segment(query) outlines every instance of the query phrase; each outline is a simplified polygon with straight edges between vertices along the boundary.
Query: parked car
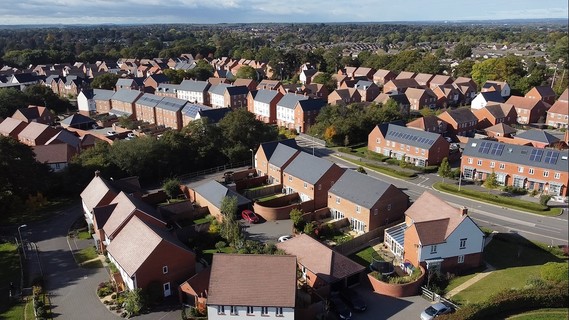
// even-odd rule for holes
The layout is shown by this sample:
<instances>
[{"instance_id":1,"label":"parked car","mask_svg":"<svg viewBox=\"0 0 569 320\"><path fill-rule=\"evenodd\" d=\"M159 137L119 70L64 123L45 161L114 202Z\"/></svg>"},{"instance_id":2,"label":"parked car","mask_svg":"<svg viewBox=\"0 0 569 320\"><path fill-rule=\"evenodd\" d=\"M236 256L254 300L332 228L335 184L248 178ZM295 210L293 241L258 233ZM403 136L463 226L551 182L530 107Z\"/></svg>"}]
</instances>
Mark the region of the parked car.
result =
<instances>
[{"instance_id":1,"label":"parked car","mask_svg":"<svg viewBox=\"0 0 569 320\"><path fill-rule=\"evenodd\" d=\"M110 130L105 133L110 136L112 135L115 135L117 133L114 131Z\"/></svg>"},{"instance_id":2,"label":"parked car","mask_svg":"<svg viewBox=\"0 0 569 320\"><path fill-rule=\"evenodd\" d=\"M332 310L338 315L340 319L346 320L350 320L352 316L352 314L349 308L348 307L338 295L337 295L332 294L329 299L331 310Z\"/></svg>"},{"instance_id":3,"label":"parked car","mask_svg":"<svg viewBox=\"0 0 569 320\"><path fill-rule=\"evenodd\" d=\"M259 222L259 218L258 217L253 211L247 209L242 211L242 218L250 223L257 223Z\"/></svg>"},{"instance_id":4,"label":"parked car","mask_svg":"<svg viewBox=\"0 0 569 320\"><path fill-rule=\"evenodd\" d=\"M454 308L441 302L440 302L430 306L423 311L420 316L421 320L431 320L441 315L450 313L454 311Z\"/></svg>"},{"instance_id":5,"label":"parked car","mask_svg":"<svg viewBox=\"0 0 569 320\"><path fill-rule=\"evenodd\" d=\"M292 238L292 236L290 235L284 235L278 238L278 242L284 242Z\"/></svg>"},{"instance_id":6,"label":"parked car","mask_svg":"<svg viewBox=\"0 0 569 320\"><path fill-rule=\"evenodd\" d=\"M346 302L349 307L356 311L361 312L366 311L367 307L366 303L364 302L362 298L356 291L352 289L346 288L347 289L343 289L340 293L341 298Z\"/></svg>"}]
</instances>

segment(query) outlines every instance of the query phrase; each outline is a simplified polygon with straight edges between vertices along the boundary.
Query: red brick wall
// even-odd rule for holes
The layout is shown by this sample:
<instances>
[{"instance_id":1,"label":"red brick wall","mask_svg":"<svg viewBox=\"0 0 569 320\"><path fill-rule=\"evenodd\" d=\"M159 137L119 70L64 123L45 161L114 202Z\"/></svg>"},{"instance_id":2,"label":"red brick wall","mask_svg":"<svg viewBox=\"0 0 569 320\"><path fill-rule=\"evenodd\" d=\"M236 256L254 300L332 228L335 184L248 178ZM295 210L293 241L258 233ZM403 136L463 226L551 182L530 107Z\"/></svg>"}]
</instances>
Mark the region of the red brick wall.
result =
<instances>
[{"instance_id":1,"label":"red brick wall","mask_svg":"<svg viewBox=\"0 0 569 320\"><path fill-rule=\"evenodd\" d=\"M420 267L422 274L417 280L411 283L403 284L392 284L383 282L368 274L368 278L372 286L374 291L381 294L393 297L405 297L417 295L422 284L423 284L426 273L424 268Z\"/></svg>"}]
</instances>

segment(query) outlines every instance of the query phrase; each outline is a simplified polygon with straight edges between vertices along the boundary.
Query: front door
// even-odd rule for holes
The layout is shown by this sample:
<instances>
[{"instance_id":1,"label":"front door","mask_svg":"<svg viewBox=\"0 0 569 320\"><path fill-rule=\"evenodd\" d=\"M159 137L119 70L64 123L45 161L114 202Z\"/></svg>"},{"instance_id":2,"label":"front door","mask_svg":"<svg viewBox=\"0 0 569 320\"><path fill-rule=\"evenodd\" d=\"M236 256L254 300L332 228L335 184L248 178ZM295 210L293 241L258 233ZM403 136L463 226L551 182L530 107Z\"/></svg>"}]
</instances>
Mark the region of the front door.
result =
<instances>
[{"instance_id":1,"label":"front door","mask_svg":"<svg viewBox=\"0 0 569 320\"><path fill-rule=\"evenodd\" d=\"M170 284L168 281L168 283L164 283L163 286L164 293L164 297L167 297L171 295L171 291Z\"/></svg>"}]
</instances>

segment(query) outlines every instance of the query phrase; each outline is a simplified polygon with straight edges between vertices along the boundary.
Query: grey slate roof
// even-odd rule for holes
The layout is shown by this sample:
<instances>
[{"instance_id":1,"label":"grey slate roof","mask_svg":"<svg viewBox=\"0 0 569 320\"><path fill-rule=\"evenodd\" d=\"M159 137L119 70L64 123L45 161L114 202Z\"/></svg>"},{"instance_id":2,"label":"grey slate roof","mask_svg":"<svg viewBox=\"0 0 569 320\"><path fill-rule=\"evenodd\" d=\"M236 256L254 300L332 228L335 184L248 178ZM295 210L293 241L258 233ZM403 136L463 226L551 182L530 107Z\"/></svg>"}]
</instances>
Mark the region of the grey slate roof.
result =
<instances>
[{"instance_id":1,"label":"grey slate roof","mask_svg":"<svg viewBox=\"0 0 569 320\"><path fill-rule=\"evenodd\" d=\"M354 88L359 89L369 88L373 85L375 85L375 83L371 81L365 80L359 80L356 84L355 82Z\"/></svg>"},{"instance_id":2,"label":"grey slate roof","mask_svg":"<svg viewBox=\"0 0 569 320\"><path fill-rule=\"evenodd\" d=\"M136 101L137 106L138 105L142 105L146 106L153 107L157 106L162 100L164 97L153 95L155 94L145 93Z\"/></svg>"},{"instance_id":3,"label":"grey slate roof","mask_svg":"<svg viewBox=\"0 0 569 320\"><path fill-rule=\"evenodd\" d=\"M227 90L230 96L237 95L247 95L249 91L247 87L248 86L231 86L227 88Z\"/></svg>"},{"instance_id":4,"label":"grey slate roof","mask_svg":"<svg viewBox=\"0 0 569 320\"><path fill-rule=\"evenodd\" d=\"M113 96L115 93L116 92L112 90L98 89L93 89L93 100L98 101L107 101L111 100Z\"/></svg>"},{"instance_id":5,"label":"grey slate roof","mask_svg":"<svg viewBox=\"0 0 569 320\"><path fill-rule=\"evenodd\" d=\"M174 84L160 83L157 88L156 90L157 92L170 93L176 93L177 90L179 90L180 85L176 84Z\"/></svg>"},{"instance_id":6,"label":"grey slate roof","mask_svg":"<svg viewBox=\"0 0 569 320\"><path fill-rule=\"evenodd\" d=\"M292 148L297 149L298 149L298 146L295 139L286 139L284 140L267 142L260 144L259 148L262 148L267 159L271 159L272 156L278 144L284 144Z\"/></svg>"},{"instance_id":7,"label":"grey slate roof","mask_svg":"<svg viewBox=\"0 0 569 320\"><path fill-rule=\"evenodd\" d=\"M133 83L134 82L133 79L125 78L119 78L116 83L116 86L126 87L130 87Z\"/></svg>"},{"instance_id":8,"label":"grey slate roof","mask_svg":"<svg viewBox=\"0 0 569 320\"><path fill-rule=\"evenodd\" d=\"M170 97L164 97L156 106L156 108L158 108L176 112L180 111L188 102L189 101L181 99Z\"/></svg>"},{"instance_id":9,"label":"grey slate roof","mask_svg":"<svg viewBox=\"0 0 569 320\"><path fill-rule=\"evenodd\" d=\"M111 100L115 100L128 103L133 103L137 101L137 100L142 94L141 92L134 90L124 89L122 89L115 92L112 97Z\"/></svg>"},{"instance_id":10,"label":"grey slate roof","mask_svg":"<svg viewBox=\"0 0 569 320\"><path fill-rule=\"evenodd\" d=\"M313 185L317 183L321 178L321 177L335 164L329 161L309 154L305 152L301 152L287 167L283 172L291 175Z\"/></svg>"},{"instance_id":11,"label":"grey slate roof","mask_svg":"<svg viewBox=\"0 0 569 320\"><path fill-rule=\"evenodd\" d=\"M272 155L269 160L269 163L279 168L280 168L295 155L298 151L296 148L293 148L284 144L280 143L276 146L276 147Z\"/></svg>"},{"instance_id":12,"label":"grey slate roof","mask_svg":"<svg viewBox=\"0 0 569 320\"><path fill-rule=\"evenodd\" d=\"M210 94L223 95L224 95L226 89L230 87L231 85L223 83L221 83L211 87L209 90Z\"/></svg>"},{"instance_id":13,"label":"grey slate roof","mask_svg":"<svg viewBox=\"0 0 569 320\"><path fill-rule=\"evenodd\" d=\"M199 194L207 200L218 208L221 208L221 202L225 196L236 196L238 200L238 206L242 206L250 204L252 201L246 198L234 191L214 180L210 180L194 188L194 191Z\"/></svg>"},{"instance_id":14,"label":"grey slate roof","mask_svg":"<svg viewBox=\"0 0 569 320\"><path fill-rule=\"evenodd\" d=\"M232 111L232 109L230 108L211 108L209 109L205 109L198 111L200 118L208 118L210 124L211 123L217 123L222 119L224 118L226 114Z\"/></svg>"},{"instance_id":15,"label":"grey slate roof","mask_svg":"<svg viewBox=\"0 0 569 320\"><path fill-rule=\"evenodd\" d=\"M486 101L500 102L501 103L505 102L504 98L501 95L499 91L490 91L488 92L480 92L479 94L483 96Z\"/></svg>"},{"instance_id":16,"label":"grey slate roof","mask_svg":"<svg viewBox=\"0 0 569 320\"><path fill-rule=\"evenodd\" d=\"M204 105L189 103L184 106L182 110L182 114L189 117L193 119L195 119L198 114L198 111L212 109L209 107Z\"/></svg>"},{"instance_id":17,"label":"grey slate roof","mask_svg":"<svg viewBox=\"0 0 569 320\"><path fill-rule=\"evenodd\" d=\"M255 101L270 104L275 98L279 93L279 91L273 90L258 90L258 91L255 97Z\"/></svg>"},{"instance_id":18,"label":"grey slate roof","mask_svg":"<svg viewBox=\"0 0 569 320\"><path fill-rule=\"evenodd\" d=\"M393 124L388 124L386 132L384 135L386 140L394 141L408 145L425 149L429 149L441 135L439 134L410 128Z\"/></svg>"},{"instance_id":19,"label":"grey slate roof","mask_svg":"<svg viewBox=\"0 0 569 320\"><path fill-rule=\"evenodd\" d=\"M277 107L282 107L290 109L294 109L296 105L297 102L301 100L307 100L308 98L307 96L295 94L293 93L286 93L277 103Z\"/></svg>"},{"instance_id":20,"label":"grey slate roof","mask_svg":"<svg viewBox=\"0 0 569 320\"><path fill-rule=\"evenodd\" d=\"M516 138L520 138L544 143L549 144L559 141L560 139L552 135L545 131L537 129L531 129L524 132L520 133L516 135Z\"/></svg>"},{"instance_id":21,"label":"grey slate roof","mask_svg":"<svg viewBox=\"0 0 569 320\"><path fill-rule=\"evenodd\" d=\"M507 144L491 141L475 139L470 139L463 150L463 156L468 156L511 163L560 171L567 171L569 164L568 162L569 150L560 150L536 148L528 146L523 146L511 144ZM503 145L503 152L494 152L492 151L500 145ZM557 160L552 163L548 163L546 159L552 159L546 156L549 154ZM487 149L482 147L482 142L489 148L489 152L483 152ZM532 160L532 155L540 155L537 159Z\"/></svg>"},{"instance_id":22,"label":"grey slate roof","mask_svg":"<svg viewBox=\"0 0 569 320\"><path fill-rule=\"evenodd\" d=\"M379 180L353 170L346 170L337 182L335 182L329 192L335 195L359 205L365 208L370 208L381 198L391 185L391 184Z\"/></svg>"},{"instance_id":23,"label":"grey slate roof","mask_svg":"<svg viewBox=\"0 0 569 320\"><path fill-rule=\"evenodd\" d=\"M305 100L301 100L296 103L298 104L303 111L314 111L322 109L327 103L327 102L321 99L309 99Z\"/></svg>"},{"instance_id":24,"label":"grey slate roof","mask_svg":"<svg viewBox=\"0 0 569 320\"><path fill-rule=\"evenodd\" d=\"M202 92L206 91L210 87L210 83L205 81L184 80L180 83L178 90L192 92Z\"/></svg>"},{"instance_id":25,"label":"grey slate roof","mask_svg":"<svg viewBox=\"0 0 569 320\"><path fill-rule=\"evenodd\" d=\"M475 122L476 124L478 121L478 119L471 110L470 108L459 108L452 110L446 111L450 117L460 124L461 123Z\"/></svg>"},{"instance_id":26,"label":"grey slate roof","mask_svg":"<svg viewBox=\"0 0 569 320\"><path fill-rule=\"evenodd\" d=\"M92 122L96 122L94 120L84 115L77 113L76 113L60 121L61 124L64 124L72 126L73 125L78 125Z\"/></svg>"}]
</instances>

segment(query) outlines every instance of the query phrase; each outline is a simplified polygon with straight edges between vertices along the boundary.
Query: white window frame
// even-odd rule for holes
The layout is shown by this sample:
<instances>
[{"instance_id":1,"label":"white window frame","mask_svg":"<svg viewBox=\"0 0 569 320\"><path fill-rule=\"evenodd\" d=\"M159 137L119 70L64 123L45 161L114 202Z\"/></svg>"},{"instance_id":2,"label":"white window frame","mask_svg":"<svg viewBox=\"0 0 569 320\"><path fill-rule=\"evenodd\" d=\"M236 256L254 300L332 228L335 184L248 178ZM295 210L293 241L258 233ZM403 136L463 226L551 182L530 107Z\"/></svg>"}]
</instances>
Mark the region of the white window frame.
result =
<instances>
[{"instance_id":1,"label":"white window frame","mask_svg":"<svg viewBox=\"0 0 569 320\"><path fill-rule=\"evenodd\" d=\"M359 213L361 212L361 206L357 205L356 206L356 212Z\"/></svg>"},{"instance_id":2,"label":"white window frame","mask_svg":"<svg viewBox=\"0 0 569 320\"><path fill-rule=\"evenodd\" d=\"M168 271L168 266L163 266L162 269L163 274L167 274L169 270Z\"/></svg>"},{"instance_id":3,"label":"white window frame","mask_svg":"<svg viewBox=\"0 0 569 320\"><path fill-rule=\"evenodd\" d=\"M483 162L483 161L479 159L478 161L477 159L477 164L478 166L482 166Z\"/></svg>"},{"instance_id":4,"label":"white window frame","mask_svg":"<svg viewBox=\"0 0 569 320\"><path fill-rule=\"evenodd\" d=\"M340 201L340 197L336 197L336 204L340 204L341 200Z\"/></svg>"},{"instance_id":5,"label":"white window frame","mask_svg":"<svg viewBox=\"0 0 569 320\"><path fill-rule=\"evenodd\" d=\"M495 163L496 162L492 161L490 163L490 168L494 168L495 167Z\"/></svg>"},{"instance_id":6,"label":"white window frame","mask_svg":"<svg viewBox=\"0 0 569 320\"><path fill-rule=\"evenodd\" d=\"M217 306L217 311L218 315L225 315L225 309L223 305L219 306Z\"/></svg>"},{"instance_id":7,"label":"white window frame","mask_svg":"<svg viewBox=\"0 0 569 320\"><path fill-rule=\"evenodd\" d=\"M276 307L275 310L275 316L277 317L281 317L285 316L283 314L283 308L281 307Z\"/></svg>"},{"instance_id":8,"label":"white window frame","mask_svg":"<svg viewBox=\"0 0 569 320\"><path fill-rule=\"evenodd\" d=\"M529 168L528 171L529 174L532 175L534 174L534 169L533 168Z\"/></svg>"},{"instance_id":9,"label":"white window frame","mask_svg":"<svg viewBox=\"0 0 569 320\"><path fill-rule=\"evenodd\" d=\"M236 306L230 306L230 315L238 315L238 307Z\"/></svg>"},{"instance_id":10,"label":"white window frame","mask_svg":"<svg viewBox=\"0 0 569 320\"><path fill-rule=\"evenodd\" d=\"M543 173L543 177L549 177L549 171L544 171Z\"/></svg>"},{"instance_id":11,"label":"white window frame","mask_svg":"<svg viewBox=\"0 0 569 320\"><path fill-rule=\"evenodd\" d=\"M246 314L249 315L253 315L254 313L254 307L252 306L247 306L247 309Z\"/></svg>"},{"instance_id":12,"label":"white window frame","mask_svg":"<svg viewBox=\"0 0 569 320\"><path fill-rule=\"evenodd\" d=\"M459 255L458 257L458 261L456 261L460 264L464 263L464 255Z\"/></svg>"},{"instance_id":13,"label":"white window frame","mask_svg":"<svg viewBox=\"0 0 569 320\"><path fill-rule=\"evenodd\" d=\"M504 163L500 163L499 168L503 170L504 168L505 170L505 164Z\"/></svg>"},{"instance_id":14,"label":"white window frame","mask_svg":"<svg viewBox=\"0 0 569 320\"><path fill-rule=\"evenodd\" d=\"M269 313L268 307L261 307L261 315L264 316L268 315Z\"/></svg>"},{"instance_id":15,"label":"white window frame","mask_svg":"<svg viewBox=\"0 0 569 320\"><path fill-rule=\"evenodd\" d=\"M307 183L305 182L304 181L303 186L306 190L307 188Z\"/></svg>"},{"instance_id":16,"label":"white window frame","mask_svg":"<svg viewBox=\"0 0 569 320\"><path fill-rule=\"evenodd\" d=\"M555 172L554 175L554 179L560 179L560 175L562 175L558 172Z\"/></svg>"},{"instance_id":17,"label":"white window frame","mask_svg":"<svg viewBox=\"0 0 569 320\"><path fill-rule=\"evenodd\" d=\"M472 164L473 163L473 159L472 158L468 158L468 162L467 160L468 164Z\"/></svg>"},{"instance_id":18,"label":"white window frame","mask_svg":"<svg viewBox=\"0 0 569 320\"><path fill-rule=\"evenodd\" d=\"M519 166L518 169L518 173L523 173L524 171L524 167Z\"/></svg>"},{"instance_id":19,"label":"white window frame","mask_svg":"<svg viewBox=\"0 0 569 320\"><path fill-rule=\"evenodd\" d=\"M431 245L430 252L432 254L438 253L437 252L437 245Z\"/></svg>"}]
</instances>

